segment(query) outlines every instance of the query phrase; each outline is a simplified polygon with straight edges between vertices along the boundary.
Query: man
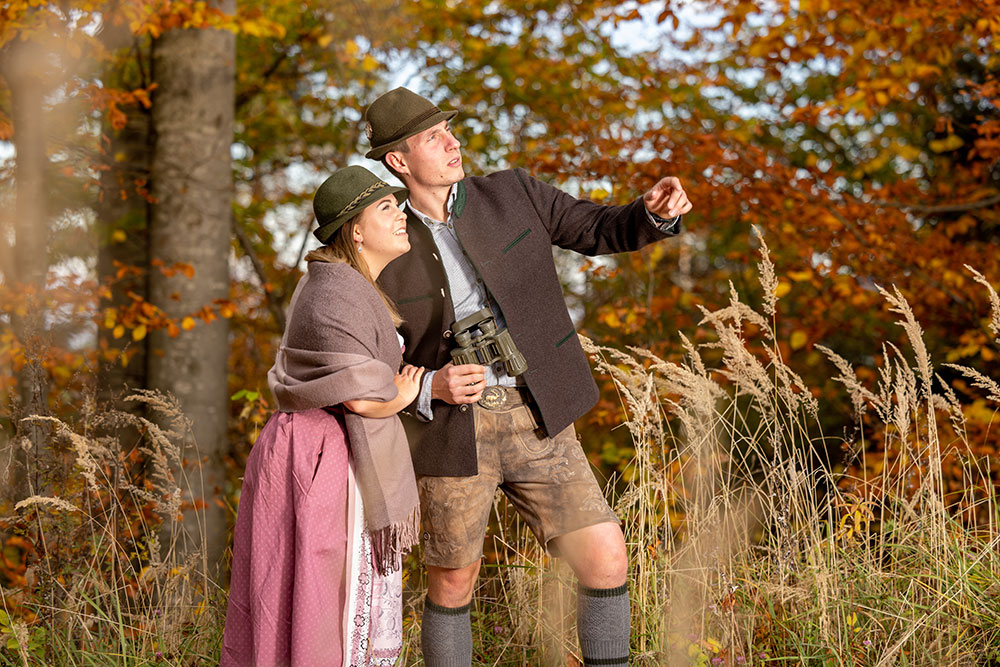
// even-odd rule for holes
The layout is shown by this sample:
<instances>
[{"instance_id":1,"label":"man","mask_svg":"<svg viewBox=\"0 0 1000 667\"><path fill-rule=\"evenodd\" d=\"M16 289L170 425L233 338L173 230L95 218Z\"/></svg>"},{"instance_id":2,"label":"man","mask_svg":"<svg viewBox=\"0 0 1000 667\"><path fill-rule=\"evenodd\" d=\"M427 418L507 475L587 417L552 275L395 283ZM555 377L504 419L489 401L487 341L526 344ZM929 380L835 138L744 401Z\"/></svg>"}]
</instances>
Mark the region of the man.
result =
<instances>
[{"instance_id":1,"label":"man","mask_svg":"<svg viewBox=\"0 0 1000 667\"><path fill-rule=\"evenodd\" d=\"M371 149L365 156L380 161L409 187L407 230L412 251L388 264L379 281L402 313L406 363L428 368L419 398L404 413L422 505L422 539L429 579L420 639L427 666L468 666L473 658L469 606L479 569L487 522L496 488L501 488L544 546L567 560L579 580L578 633L585 664L626 665L629 648L628 560L619 521L608 506L571 426L595 404L599 394L563 299L552 257L552 244L590 255L631 251L679 232L680 216L692 208L677 178L664 178L640 199L626 206L608 207L577 199L539 181L519 169L465 178L459 143L447 125L456 112L443 112L428 100L402 87L377 98L364 113ZM506 330L528 368L522 372L514 363L451 363L457 333L452 325L483 310L494 318L497 332Z\"/></svg>"}]
</instances>

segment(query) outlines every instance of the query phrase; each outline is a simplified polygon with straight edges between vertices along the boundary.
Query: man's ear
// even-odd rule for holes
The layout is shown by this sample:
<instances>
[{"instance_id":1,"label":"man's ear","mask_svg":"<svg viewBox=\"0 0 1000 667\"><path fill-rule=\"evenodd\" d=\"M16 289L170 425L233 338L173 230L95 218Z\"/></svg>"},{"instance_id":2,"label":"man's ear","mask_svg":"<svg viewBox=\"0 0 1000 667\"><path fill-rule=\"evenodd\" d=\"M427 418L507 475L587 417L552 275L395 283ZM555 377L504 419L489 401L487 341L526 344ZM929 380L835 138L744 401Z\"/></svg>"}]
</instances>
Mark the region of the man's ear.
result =
<instances>
[{"instance_id":1,"label":"man's ear","mask_svg":"<svg viewBox=\"0 0 1000 667\"><path fill-rule=\"evenodd\" d=\"M406 163L401 154L397 151L392 151L386 154L386 161L390 167L398 173L403 174L409 174L409 172Z\"/></svg>"}]
</instances>

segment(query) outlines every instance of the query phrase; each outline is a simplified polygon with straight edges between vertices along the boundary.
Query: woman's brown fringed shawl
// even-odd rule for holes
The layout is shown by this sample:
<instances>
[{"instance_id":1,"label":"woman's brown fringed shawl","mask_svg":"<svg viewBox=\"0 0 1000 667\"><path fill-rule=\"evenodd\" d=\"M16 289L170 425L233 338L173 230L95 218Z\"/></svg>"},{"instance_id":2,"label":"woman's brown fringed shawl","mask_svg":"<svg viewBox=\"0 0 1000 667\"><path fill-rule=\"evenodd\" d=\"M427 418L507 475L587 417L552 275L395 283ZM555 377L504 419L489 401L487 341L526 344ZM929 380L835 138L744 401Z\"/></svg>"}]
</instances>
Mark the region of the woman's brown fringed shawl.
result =
<instances>
[{"instance_id":1,"label":"woman's brown fringed shawl","mask_svg":"<svg viewBox=\"0 0 1000 667\"><path fill-rule=\"evenodd\" d=\"M351 399L386 401L396 398L397 390L393 381L402 359L397 335L382 299L361 274L344 262L311 261L294 293L288 311L288 321L275 362L268 374L269 386L282 412L295 412L335 406ZM371 537L375 567L381 575L401 568L402 555L418 541L419 514L417 490L406 437L398 416L367 418L345 409L347 437L364 506L366 527Z\"/></svg>"}]
</instances>

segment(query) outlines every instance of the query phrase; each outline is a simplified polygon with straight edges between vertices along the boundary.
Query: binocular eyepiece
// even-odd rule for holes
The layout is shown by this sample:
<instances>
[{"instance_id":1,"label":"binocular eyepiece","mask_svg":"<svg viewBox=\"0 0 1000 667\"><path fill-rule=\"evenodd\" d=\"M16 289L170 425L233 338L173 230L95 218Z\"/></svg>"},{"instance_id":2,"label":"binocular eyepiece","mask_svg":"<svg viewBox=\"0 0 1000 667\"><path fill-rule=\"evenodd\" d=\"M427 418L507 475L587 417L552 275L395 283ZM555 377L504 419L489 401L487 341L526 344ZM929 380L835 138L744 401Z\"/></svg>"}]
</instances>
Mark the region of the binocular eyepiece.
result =
<instances>
[{"instance_id":1,"label":"binocular eyepiece","mask_svg":"<svg viewBox=\"0 0 1000 667\"><path fill-rule=\"evenodd\" d=\"M475 364L487 366L502 360L508 375L513 377L524 373L527 369L526 359L517 349L509 332L506 328L498 331L495 320L489 307L477 312L452 324L452 332L456 347L451 352L453 363L457 365L468 364Z\"/></svg>"}]
</instances>

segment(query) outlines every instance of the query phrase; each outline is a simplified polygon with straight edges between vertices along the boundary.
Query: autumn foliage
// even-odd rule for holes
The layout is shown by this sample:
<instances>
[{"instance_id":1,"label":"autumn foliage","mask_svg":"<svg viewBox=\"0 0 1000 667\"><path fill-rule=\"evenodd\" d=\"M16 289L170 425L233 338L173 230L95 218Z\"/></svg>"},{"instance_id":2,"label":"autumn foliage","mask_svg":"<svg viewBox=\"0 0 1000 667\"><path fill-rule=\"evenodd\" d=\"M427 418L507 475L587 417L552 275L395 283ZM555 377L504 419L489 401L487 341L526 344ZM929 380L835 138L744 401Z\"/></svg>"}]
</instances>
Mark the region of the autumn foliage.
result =
<instances>
[{"instance_id":1,"label":"autumn foliage","mask_svg":"<svg viewBox=\"0 0 1000 667\"><path fill-rule=\"evenodd\" d=\"M843 530L877 522L881 500L927 478L930 462L906 460L916 444L874 427L875 413L859 415L825 349L835 351L863 385L876 387L911 338L885 306L887 293L906 301L935 370L934 391L952 397L963 418L942 429L941 475L946 504L959 522L979 528L993 520L983 510L1000 485L1000 448L995 405L956 364L995 378L998 355L985 288L1000 282L1000 5L999 1L723 0L682 1L538 0L239 2L235 14L199 0L92 0L70 3L18 0L0 6L0 289L0 389L3 439L15 432L25 368L42 369L46 412L71 424L84 423L93 405L125 389L100 385L110 369L141 385L152 331L175 339L220 317L230 320L228 482L214 501L234 507L246 454L272 407L265 378L310 238L312 192L328 173L360 158L366 148L360 112L378 93L404 84L459 112L454 123L471 174L519 165L577 195L608 204L630 202L664 175L680 176L694 205L680 237L627 256L593 259L556 254L577 328L602 346L640 346L669 363L684 359L683 332L713 362L723 357L705 314L726 308L735 293L753 304L778 296L783 308L768 323L774 340L761 343L762 327L748 320L743 331L753 351L779 355L802 379L803 391L831 406L810 428L847 498ZM228 30L237 35L235 96L236 122L232 154L234 186L229 295L176 316L150 298L147 279L154 274L191 277L189 263L156 261L149 253L151 116L159 90L152 55L154 41L171 30ZM17 229L14 109L18 90L15 54L29 46L42 49L33 75L46 86L45 109L50 125L44 140L45 252L28 253ZM609 475L635 476L634 445L623 428L619 393L610 377L602 376L602 400L579 427L591 460ZM8 513L0 584L30 588L23 577L41 549L23 519ZM760 285L755 227L762 231L777 271L770 294ZM26 254L37 254L42 281L17 274ZM58 487L58 456L38 480L75 494L81 485ZM131 449L116 461L134 472L147 463ZM140 503L125 514L155 521ZM670 525L682 527L685 513L679 505ZM43 324L22 326L35 313Z\"/></svg>"}]
</instances>

